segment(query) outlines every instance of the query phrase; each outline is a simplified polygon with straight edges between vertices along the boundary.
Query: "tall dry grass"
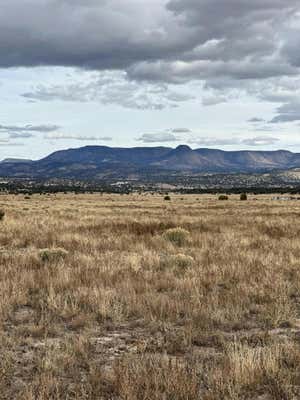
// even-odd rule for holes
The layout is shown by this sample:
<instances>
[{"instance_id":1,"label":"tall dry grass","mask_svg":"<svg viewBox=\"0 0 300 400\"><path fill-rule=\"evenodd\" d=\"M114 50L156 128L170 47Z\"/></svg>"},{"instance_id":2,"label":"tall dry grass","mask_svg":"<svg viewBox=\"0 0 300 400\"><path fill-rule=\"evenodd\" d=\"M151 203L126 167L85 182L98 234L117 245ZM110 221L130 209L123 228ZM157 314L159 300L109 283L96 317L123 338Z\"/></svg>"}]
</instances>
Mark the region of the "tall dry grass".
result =
<instances>
[{"instance_id":1,"label":"tall dry grass","mask_svg":"<svg viewBox=\"0 0 300 400\"><path fill-rule=\"evenodd\" d=\"M189 400L202 399L300 399L300 223L300 203L272 201L269 196L248 197L248 201L240 202L238 196L231 196L227 202L219 202L215 196L172 196L168 203L159 195L94 195L33 195L29 200L21 196L0 196L0 207L6 214L0 222L0 320L1 324L0 347L0 399L124 399L128 400L161 399Z\"/></svg>"}]
</instances>

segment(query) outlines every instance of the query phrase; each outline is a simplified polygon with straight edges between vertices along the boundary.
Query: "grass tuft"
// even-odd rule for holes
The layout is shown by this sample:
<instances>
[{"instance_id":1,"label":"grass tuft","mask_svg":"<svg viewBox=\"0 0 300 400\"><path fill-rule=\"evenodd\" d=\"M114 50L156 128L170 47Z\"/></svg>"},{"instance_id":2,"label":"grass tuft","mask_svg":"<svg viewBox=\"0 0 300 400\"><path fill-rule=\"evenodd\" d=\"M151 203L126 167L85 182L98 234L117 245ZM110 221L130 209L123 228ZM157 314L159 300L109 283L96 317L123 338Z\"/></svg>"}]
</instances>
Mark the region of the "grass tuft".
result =
<instances>
[{"instance_id":1,"label":"grass tuft","mask_svg":"<svg viewBox=\"0 0 300 400\"><path fill-rule=\"evenodd\" d=\"M46 249L41 249L39 252L39 256L43 262L57 262L66 258L68 254L68 251L62 248L44 248Z\"/></svg>"}]
</instances>

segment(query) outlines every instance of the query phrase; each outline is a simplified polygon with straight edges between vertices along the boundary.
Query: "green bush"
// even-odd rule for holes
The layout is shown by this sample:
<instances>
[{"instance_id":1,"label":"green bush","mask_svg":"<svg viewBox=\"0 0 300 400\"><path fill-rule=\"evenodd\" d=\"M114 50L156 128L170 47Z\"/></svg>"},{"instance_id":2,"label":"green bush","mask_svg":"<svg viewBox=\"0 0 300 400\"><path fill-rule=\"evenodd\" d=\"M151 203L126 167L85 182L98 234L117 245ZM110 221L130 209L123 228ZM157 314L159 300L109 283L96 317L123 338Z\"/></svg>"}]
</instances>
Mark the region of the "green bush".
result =
<instances>
[{"instance_id":1,"label":"green bush","mask_svg":"<svg viewBox=\"0 0 300 400\"><path fill-rule=\"evenodd\" d=\"M165 240L167 240L178 246L182 246L188 242L190 237L190 232L182 228L179 227L177 228L168 229L168 230L164 232L163 236Z\"/></svg>"},{"instance_id":2,"label":"green bush","mask_svg":"<svg viewBox=\"0 0 300 400\"><path fill-rule=\"evenodd\" d=\"M242 201L246 201L247 199L247 194L245 193L241 193L240 196L240 200Z\"/></svg>"},{"instance_id":3,"label":"green bush","mask_svg":"<svg viewBox=\"0 0 300 400\"><path fill-rule=\"evenodd\" d=\"M221 195L218 197L218 201L219 200L223 201L228 200L228 196L226 195Z\"/></svg>"},{"instance_id":4,"label":"green bush","mask_svg":"<svg viewBox=\"0 0 300 400\"><path fill-rule=\"evenodd\" d=\"M4 210L0 209L0 221L4 219L5 214Z\"/></svg>"}]
</instances>

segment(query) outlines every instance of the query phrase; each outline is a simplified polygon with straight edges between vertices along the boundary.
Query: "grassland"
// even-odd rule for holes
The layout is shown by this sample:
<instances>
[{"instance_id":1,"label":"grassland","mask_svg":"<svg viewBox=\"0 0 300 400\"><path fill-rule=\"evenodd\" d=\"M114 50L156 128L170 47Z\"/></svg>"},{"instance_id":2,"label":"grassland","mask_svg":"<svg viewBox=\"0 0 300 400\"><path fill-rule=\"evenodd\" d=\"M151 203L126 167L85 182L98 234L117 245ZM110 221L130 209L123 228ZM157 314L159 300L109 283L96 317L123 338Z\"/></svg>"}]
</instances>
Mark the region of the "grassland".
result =
<instances>
[{"instance_id":1,"label":"grassland","mask_svg":"<svg viewBox=\"0 0 300 400\"><path fill-rule=\"evenodd\" d=\"M235 195L223 202L212 196L171 196L170 202L157 195L96 195L90 195L12 196L0 196L0 208L6 212L0 226L0 399L33 400L94 399L149 400L300 399L300 201L279 202L267 196L251 197L243 203Z\"/></svg>"}]
</instances>

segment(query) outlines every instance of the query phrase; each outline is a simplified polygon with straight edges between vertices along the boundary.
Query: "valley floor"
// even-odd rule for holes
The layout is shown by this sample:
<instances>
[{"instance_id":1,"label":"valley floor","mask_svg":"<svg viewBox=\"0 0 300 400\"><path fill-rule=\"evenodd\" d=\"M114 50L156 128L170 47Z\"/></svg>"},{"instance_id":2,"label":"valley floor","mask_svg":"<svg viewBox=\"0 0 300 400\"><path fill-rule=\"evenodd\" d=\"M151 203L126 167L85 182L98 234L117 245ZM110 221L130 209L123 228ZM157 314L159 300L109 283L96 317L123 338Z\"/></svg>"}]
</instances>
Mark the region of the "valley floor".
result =
<instances>
[{"instance_id":1,"label":"valley floor","mask_svg":"<svg viewBox=\"0 0 300 400\"><path fill-rule=\"evenodd\" d=\"M158 195L59 195L0 196L0 208L6 212L0 224L0 399L33 400L97 399L148 400L177 400L300 399L300 201L274 201L271 196L249 196L248 201L240 201L238 196L229 196L229 201L218 201L216 196L193 196L171 195L171 202Z\"/></svg>"}]
</instances>

